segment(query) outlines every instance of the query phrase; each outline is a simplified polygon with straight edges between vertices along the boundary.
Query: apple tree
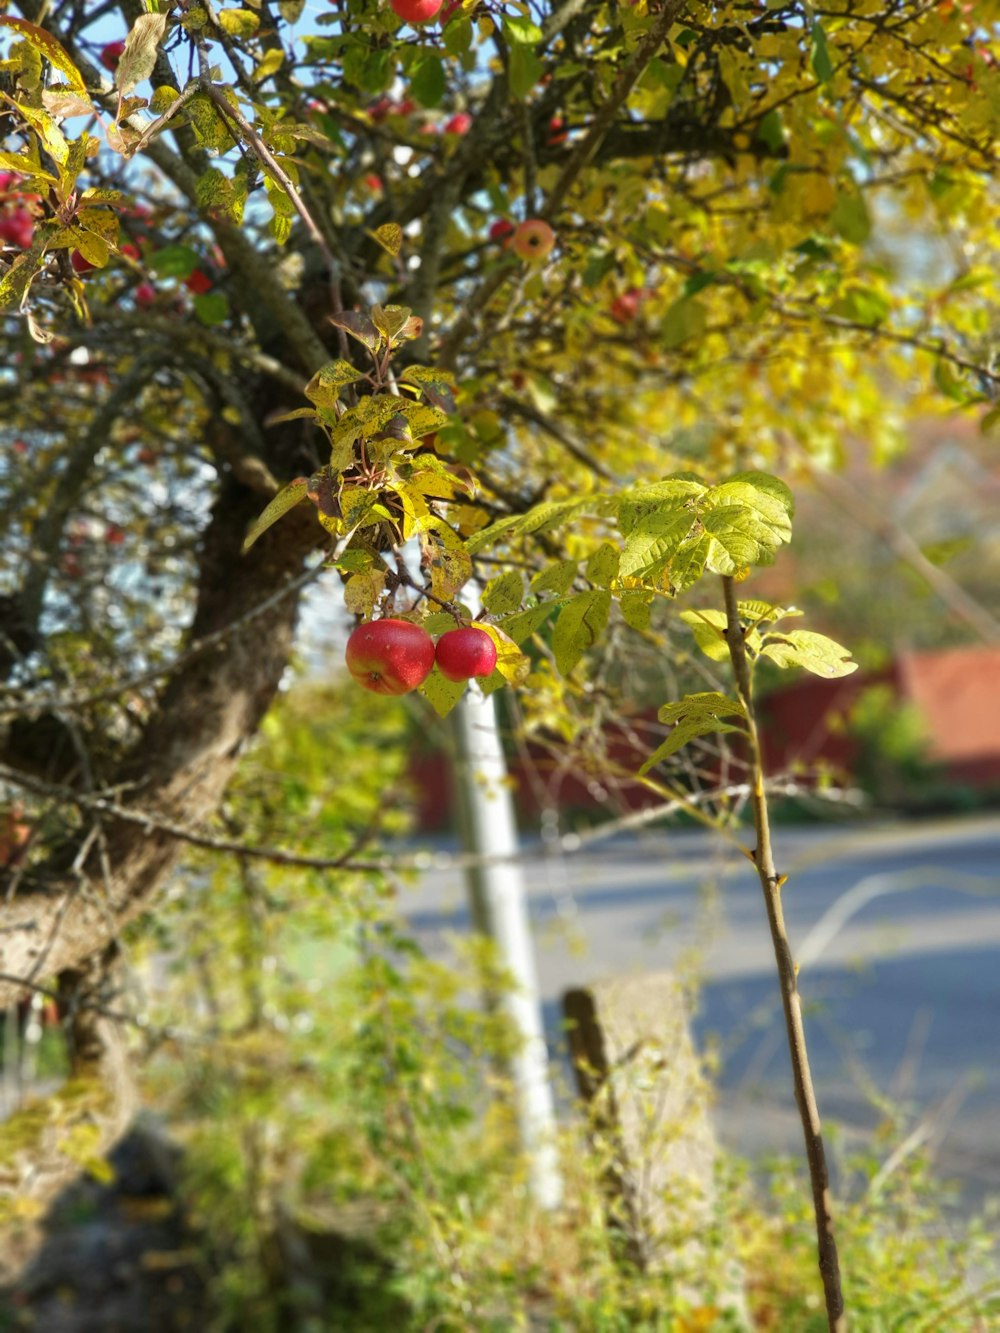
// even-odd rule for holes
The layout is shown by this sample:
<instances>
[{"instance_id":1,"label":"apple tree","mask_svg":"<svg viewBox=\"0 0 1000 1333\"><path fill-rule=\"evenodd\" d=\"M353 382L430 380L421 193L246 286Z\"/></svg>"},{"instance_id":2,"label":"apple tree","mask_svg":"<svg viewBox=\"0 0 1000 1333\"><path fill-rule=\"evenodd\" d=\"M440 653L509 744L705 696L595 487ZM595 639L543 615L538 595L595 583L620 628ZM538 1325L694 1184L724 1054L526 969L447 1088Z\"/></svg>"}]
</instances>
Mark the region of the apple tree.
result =
<instances>
[{"instance_id":1,"label":"apple tree","mask_svg":"<svg viewBox=\"0 0 1000 1333\"><path fill-rule=\"evenodd\" d=\"M745 655L837 674L846 662L820 635L774 628L780 609L736 595L736 582L786 542L803 458L832 468L858 440L876 463L905 446L908 423L920 414L961 411L996 429L995 145L1000 99L995 50L1000 4L649 0L629 4L351 1L335 6L277 0L57 6L14 0L0 16L0 377L4 554L0 576L0 782L33 834L6 863L0 996L8 1004L45 978L93 967L126 924L151 909L182 841L212 818L242 748L272 703L293 648L302 589L317 579L361 621L401 615L438 636L470 625L461 590L474 575L485 588L483 630L499 654L484 688L516 687L526 719L579 735L605 692L585 688L605 645L635 635L662 645L651 611L687 594L707 571L726 579L725 610L695 606L675 621L713 661L734 655L738 689L668 704L665 758L687 738L734 725L754 740ZM466 687L437 665L420 688L442 714Z\"/></svg>"}]
</instances>

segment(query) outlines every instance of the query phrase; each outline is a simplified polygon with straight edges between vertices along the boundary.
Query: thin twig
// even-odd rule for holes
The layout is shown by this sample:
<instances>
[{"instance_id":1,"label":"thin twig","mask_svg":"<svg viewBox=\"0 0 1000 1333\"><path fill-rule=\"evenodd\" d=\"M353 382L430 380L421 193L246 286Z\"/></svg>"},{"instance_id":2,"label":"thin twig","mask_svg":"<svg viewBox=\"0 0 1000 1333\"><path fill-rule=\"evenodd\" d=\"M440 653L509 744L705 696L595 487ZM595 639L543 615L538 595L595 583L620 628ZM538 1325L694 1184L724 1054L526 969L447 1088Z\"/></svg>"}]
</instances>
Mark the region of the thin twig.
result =
<instances>
[{"instance_id":1,"label":"thin twig","mask_svg":"<svg viewBox=\"0 0 1000 1333\"><path fill-rule=\"evenodd\" d=\"M846 1333L847 1325L831 1206L829 1175L817 1102L810 1069L797 977L799 971L792 954L784 919L781 890L786 878L776 870L771 839L762 754L753 706L751 673L739 611L736 584L732 577L722 577L727 625L725 635L739 699L744 707L751 779L751 807L758 842L753 857L763 894L778 973L797 1105L802 1124L814 1204L820 1272L822 1277L830 1333Z\"/></svg>"}]
</instances>

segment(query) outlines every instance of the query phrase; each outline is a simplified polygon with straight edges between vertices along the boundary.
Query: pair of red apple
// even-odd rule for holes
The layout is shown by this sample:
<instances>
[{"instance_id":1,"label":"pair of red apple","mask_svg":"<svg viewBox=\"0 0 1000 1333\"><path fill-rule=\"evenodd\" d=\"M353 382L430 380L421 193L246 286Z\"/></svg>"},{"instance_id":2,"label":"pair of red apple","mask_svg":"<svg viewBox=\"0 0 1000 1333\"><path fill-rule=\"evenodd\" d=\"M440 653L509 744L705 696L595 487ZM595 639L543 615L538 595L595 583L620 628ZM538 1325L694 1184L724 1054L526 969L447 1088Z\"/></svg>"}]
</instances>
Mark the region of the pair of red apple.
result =
<instances>
[{"instance_id":1,"label":"pair of red apple","mask_svg":"<svg viewBox=\"0 0 1000 1333\"><path fill-rule=\"evenodd\" d=\"M436 662L441 673L449 680L456 682L492 675L497 659L496 645L487 632L475 626L460 627L442 634L436 646L428 633L420 626L406 620L387 618L362 624L353 631L348 640L345 656L349 672L360 685L376 693L398 695L412 691L426 679Z\"/></svg>"}]
</instances>

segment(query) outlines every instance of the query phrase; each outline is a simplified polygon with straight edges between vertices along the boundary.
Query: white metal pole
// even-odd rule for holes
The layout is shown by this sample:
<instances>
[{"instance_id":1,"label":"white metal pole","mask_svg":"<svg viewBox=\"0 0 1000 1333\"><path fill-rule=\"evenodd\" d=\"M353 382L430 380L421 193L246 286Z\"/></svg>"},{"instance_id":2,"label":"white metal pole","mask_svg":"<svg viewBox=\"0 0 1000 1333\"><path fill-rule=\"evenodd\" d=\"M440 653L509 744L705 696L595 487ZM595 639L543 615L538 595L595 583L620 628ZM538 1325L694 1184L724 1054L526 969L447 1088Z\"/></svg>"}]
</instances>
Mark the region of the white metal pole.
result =
<instances>
[{"instance_id":1,"label":"white metal pole","mask_svg":"<svg viewBox=\"0 0 1000 1333\"><path fill-rule=\"evenodd\" d=\"M510 1063L521 1140L529 1165L531 1193L541 1207L556 1208L563 1197L556 1142L556 1121L522 867L515 858L520 848L493 696L484 696L475 684L468 689L452 715L456 750L454 774L461 835L465 850L481 859L467 871L467 888L475 926L495 941L500 961L513 980L513 987L504 987L496 1002L509 1018L519 1038L518 1049Z\"/></svg>"}]
</instances>

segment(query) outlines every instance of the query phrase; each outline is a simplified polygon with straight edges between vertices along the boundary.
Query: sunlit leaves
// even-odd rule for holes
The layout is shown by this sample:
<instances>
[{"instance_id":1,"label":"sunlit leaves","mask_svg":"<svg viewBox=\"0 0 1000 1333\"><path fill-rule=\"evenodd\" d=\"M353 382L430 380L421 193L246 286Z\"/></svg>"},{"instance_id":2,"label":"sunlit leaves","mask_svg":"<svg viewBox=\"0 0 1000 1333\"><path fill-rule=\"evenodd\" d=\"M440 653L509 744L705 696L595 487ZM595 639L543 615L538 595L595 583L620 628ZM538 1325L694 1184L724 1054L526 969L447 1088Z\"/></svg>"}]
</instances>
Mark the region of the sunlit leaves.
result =
<instances>
[{"instance_id":1,"label":"sunlit leaves","mask_svg":"<svg viewBox=\"0 0 1000 1333\"><path fill-rule=\"evenodd\" d=\"M817 675L829 678L836 678L848 675L857 669L858 664L850 659L850 651L824 635L804 630L797 630L781 635L769 635L761 649L761 655L768 657L781 667L801 667Z\"/></svg>"},{"instance_id":2,"label":"sunlit leaves","mask_svg":"<svg viewBox=\"0 0 1000 1333\"><path fill-rule=\"evenodd\" d=\"M659 710L659 720L672 728L668 737L641 766L639 774L644 774L696 738L707 735L737 731L741 729L738 722L729 722L729 718L745 718L745 709L738 700L717 692L703 692L689 695L677 702L666 705Z\"/></svg>"}]
</instances>

